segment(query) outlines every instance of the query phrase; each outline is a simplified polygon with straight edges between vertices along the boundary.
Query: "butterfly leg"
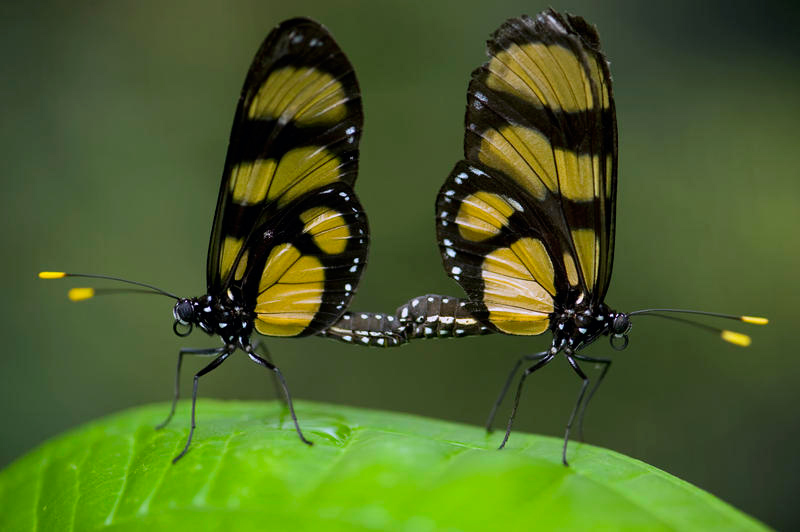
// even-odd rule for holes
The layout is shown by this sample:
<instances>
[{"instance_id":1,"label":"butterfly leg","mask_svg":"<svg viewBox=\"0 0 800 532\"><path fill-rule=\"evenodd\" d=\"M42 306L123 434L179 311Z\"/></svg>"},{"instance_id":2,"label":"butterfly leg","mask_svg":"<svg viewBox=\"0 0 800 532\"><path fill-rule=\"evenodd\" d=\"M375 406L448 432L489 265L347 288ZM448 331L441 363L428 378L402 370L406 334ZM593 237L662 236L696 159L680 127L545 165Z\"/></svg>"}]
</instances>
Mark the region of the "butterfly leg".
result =
<instances>
[{"instance_id":1,"label":"butterfly leg","mask_svg":"<svg viewBox=\"0 0 800 532\"><path fill-rule=\"evenodd\" d=\"M221 354L205 367L195 374L193 381L192 403L191 422L190 432L184 448L173 460L173 464L185 455L190 445L196 425L195 420L196 404L199 378L215 369L228 358L235 348L234 346L226 346L223 350Z\"/></svg>"},{"instance_id":2,"label":"butterfly leg","mask_svg":"<svg viewBox=\"0 0 800 532\"><path fill-rule=\"evenodd\" d=\"M569 363L578 376L582 379L582 386L578 398L569 418L566 428L562 453L562 461L565 466L569 466L566 457L567 446L572 425L579 407L583 401L584 396L589 383L589 380L578 365L574 358L574 354L569 353L565 353L567 359Z\"/></svg>"},{"instance_id":3,"label":"butterfly leg","mask_svg":"<svg viewBox=\"0 0 800 532\"><path fill-rule=\"evenodd\" d=\"M507 425L505 435L499 449L503 449L509 438L513 423L518 407L522 389L526 378L531 374L543 367L553 359L554 355L547 352L537 363L527 369L523 374L519 382L513 406Z\"/></svg>"},{"instance_id":4,"label":"butterfly leg","mask_svg":"<svg viewBox=\"0 0 800 532\"><path fill-rule=\"evenodd\" d=\"M308 445L312 445L313 443L305 438L299 426L288 387L284 378L278 367L259 356L250 348L247 352L249 357L258 364L272 371L279 381L283 389L292 418L298 435L302 442Z\"/></svg>"},{"instance_id":5,"label":"butterfly leg","mask_svg":"<svg viewBox=\"0 0 800 532\"><path fill-rule=\"evenodd\" d=\"M171 409L166 419L154 428L159 430L165 427L171 420L175 412L177 403L179 398L180 386L180 375L183 356L187 354L205 356L218 355L226 349L225 347L221 347L217 348L183 348L179 350L175 383L174 394Z\"/></svg>"},{"instance_id":6,"label":"butterfly leg","mask_svg":"<svg viewBox=\"0 0 800 532\"><path fill-rule=\"evenodd\" d=\"M253 351L256 352L269 363L273 363L271 354L266 345L259 339L254 346ZM277 377L277 374L273 373L272 376L273 385L277 399L286 407L287 403L284 395L281 390L280 383Z\"/></svg>"},{"instance_id":7,"label":"butterfly leg","mask_svg":"<svg viewBox=\"0 0 800 532\"><path fill-rule=\"evenodd\" d=\"M578 417L578 429L580 442L584 440L583 431L583 426L584 416L589 403L601 384L612 363L611 359L589 357L584 355L574 354L573 357L578 360L603 365L600 375L590 390L588 395L579 410Z\"/></svg>"},{"instance_id":8,"label":"butterfly leg","mask_svg":"<svg viewBox=\"0 0 800 532\"><path fill-rule=\"evenodd\" d=\"M549 353L546 351L541 353L526 355L518 359L509 374L492 408L485 425L487 433L491 433L493 430L492 426L498 409L505 397L516 373L525 361L537 361L545 357Z\"/></svg>"}]
</instances>

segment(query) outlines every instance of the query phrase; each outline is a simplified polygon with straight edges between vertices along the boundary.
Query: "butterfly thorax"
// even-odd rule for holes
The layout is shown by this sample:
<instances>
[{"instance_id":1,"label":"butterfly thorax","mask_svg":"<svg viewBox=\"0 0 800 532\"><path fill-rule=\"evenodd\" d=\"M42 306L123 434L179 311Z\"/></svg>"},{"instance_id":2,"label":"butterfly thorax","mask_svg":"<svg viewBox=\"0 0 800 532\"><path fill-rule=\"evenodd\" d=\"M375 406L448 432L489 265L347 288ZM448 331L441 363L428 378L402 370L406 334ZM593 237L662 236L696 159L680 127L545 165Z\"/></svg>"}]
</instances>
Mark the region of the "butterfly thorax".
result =
<instances>
[{"instance_id":1,"label":"butterfly thorax","mask_svg":"<svg viewBox=\"0 0 800 532\"><path fill-rule=\"evenodd\" d=\"M573 308L568 308L551 315L551 329L553 333L553 340L551 350L552 354L562 350L569 352L574 352L593 342L600 336L612 334L616 336L623 336L629 328L629 320L625 314L616 312L601 302L594 305L577 305Z\"/></svg>"},{"instance_id":2,"label":"butterfly thorax","mask_svg":"<svg viewBox=\"0 0 800 532\"><path fill-rule=\"evenodd\" d=\"M184 325L196 325L210 335L219 335L225 344L232 345L245 349L249 344L249 338L253 330L254 316L252 311L243 307L228 295L219 296L205 295L200 297L183 299L176 304L173 313L177 321Z\"/></svg>"}]
</instances>

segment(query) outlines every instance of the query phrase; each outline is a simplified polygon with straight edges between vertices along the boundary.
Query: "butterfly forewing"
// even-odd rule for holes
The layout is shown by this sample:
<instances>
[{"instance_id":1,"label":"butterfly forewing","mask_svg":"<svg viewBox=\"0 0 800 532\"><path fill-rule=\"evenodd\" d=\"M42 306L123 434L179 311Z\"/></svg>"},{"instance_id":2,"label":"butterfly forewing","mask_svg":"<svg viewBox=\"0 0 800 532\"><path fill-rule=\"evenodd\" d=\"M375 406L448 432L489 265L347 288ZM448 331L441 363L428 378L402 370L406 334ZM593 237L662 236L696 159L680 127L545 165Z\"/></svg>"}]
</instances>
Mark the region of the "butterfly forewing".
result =
<instances>
[{"instance_id":1,"label":"butterfly forewing","mask_svg":"<svg viewBox=\"0 0 800 532\"><path fill-rule=\"evenodd\" d=\"M523 17L509 20L497 30L488 44L490 60L474 72L469 88L466 120L465 155L468 161L482 163L494 170L491 175L516 182L545 218L552 222L576 264L581 286L593 301L603 301L611 271L616 172L616 129L610 80L606 60L599 51L596 32L581 19L547 11L534 19ZM562 256L552 258L561 263Z\"/></svg>"},{"instance_id":2,"label":"butterfly forewing","mask_svg":"<svg viewBox=\"0 0 800 532\"><path fill-rule=\"evenodd\" d=\"M257 235L251 243L250 237L263 220L274 219L294 201L327 185L340 182L348 186L346 192L354 198L351 188L357 175L358 147L363 122L360 92L352 66L326 29L317 23L306 19L293 19L283 23L270 33L258 51L247 75L235 116L215 216L209 248L207 268L208 294L220 293L238 281L235 276L239 260L250 246L262 241Z\"/></svg>"},{"instance_id":3,"label":"butterfly forewing","mask_svg":"<svg viewBox=\"0 0 800 532\"><path fill-rule=\"evenodd\" d=\"M570 307L576 302L602 302L611 274L616 184L616 128L609 72L594 30L581 19L546 11L534 19L522 17L505 22L488 42L489 61L475 71L469 88L464 149L466 160L458 164L442 188L437 202L439 242L447 272L465 288L477 310L477 315L500 331L515 334L539 334L549 327L548 315L556 308Z\"/></svg>"},{"instance_id":4,"label":"butterfly forewing","mask_svg":"<svg viewBox=\"0 0 800 532\"><path fill-rule=\"evenodd\" d=\"M207 265L208 294L228 294L255 313L255 329L270 336L302 336L315 333L331 324L343 312L352 297L366 261L368 242L367 220L352 188L357 175L358 147L362 126L361 96L353 68L328 31L316 22L295 18L278 26L263 42L247 75L235 116L212 232Z\"/></svg>"}]
</instances>

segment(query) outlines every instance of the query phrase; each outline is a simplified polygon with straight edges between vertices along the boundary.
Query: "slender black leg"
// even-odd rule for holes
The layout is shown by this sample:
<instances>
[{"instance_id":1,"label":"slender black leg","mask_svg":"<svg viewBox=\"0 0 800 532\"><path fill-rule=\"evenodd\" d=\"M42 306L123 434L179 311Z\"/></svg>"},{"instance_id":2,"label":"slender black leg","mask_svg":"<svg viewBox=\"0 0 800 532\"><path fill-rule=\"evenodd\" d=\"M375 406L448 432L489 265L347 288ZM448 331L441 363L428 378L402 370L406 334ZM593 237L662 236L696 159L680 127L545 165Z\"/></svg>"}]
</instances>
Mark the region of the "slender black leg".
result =
<instances>
[{"instance_id":1,"label":"slender black leg","mask_svg":"<svg viewBox=\"0 0 800 532\"><path fill-rule=\"evenodd\" d=\"M308 445L312 445L313 443L305 438L299 426L288 387L284 378L278 367L259 356L250 349L247 352L249 357L258 364L272 371L279 381L283 389L292 418L298 435L302 442Z\"/></svg>"},{"instance_id":2,"label":"slender black leg","mask_svg":"<svg viewBox=\"0 0 800 532\"><path fill-rule=\"evenodd\" d=\"M584 440L583 422L585 413L591 400L598 389L610 367L612 362L611 359L589 357L584 355L574 354L573 356L575 359L591 363L602 364L603 367L599 376L590 390L578 413L578 428L580 441Z\"/></svg>"},{"instance_id":3,"label":"slender black leg","mask_svg":"<svg viewBox=\"0 0 800 532\"><path fill-rule=\"evenodd\" d=\"M193 381L192 403L191 422L191 426L189 435L183 450L172 460L173 464L185 455L189 448L193 435L194 430L196 426L195 420L196 404L199 378L215 369L230 356L234 349L234 346L226 346L221 354L205 367L195 374Z\"/></svg>"},{"instance_id":4,"label":"slender black leg","mask_svg":"<svg viewBox=\"0 0 800 532\"><path fill-rule=\"evenodd\" d=\"M159 430L165 427L170 421L174 415L179 397L180 389L180 375L183 355L188 355L186 354L205 356L217 355L224 351L226 347L220 347L216 348L183 348L179 350L175 383L174 394L171 409L166 419L154 428Z\"/></svg>"},{"instance_id":5,"label":"slender black leg","mask_svg":"<svg viewBox=\"0 0 800 532\"><path fill-rule=\"evenodd\" d=\"M271 354L266 345L260 340L255 345L252 352L256 352L269 363L274 364ZM272 372L272 380L276 398L282 403L284 407L287 407L287 403L283 393L276 373Z\"/></svg>"},{"instance_id":6,"label":"slender black leg","mask_svg":"<svg viewBox=\"0 0 800 532\"><path fill-rule=\"evenodd\" d=\"M505 435L499 449L503 449L509 438L513 423L518 407L522 389L526 378L531 374L543 367L553 359L554 355L548 352L542 357L540 361L530 367L525 371L520 379L514 401L513 407L507 425Z\"/></svg>"},{"instance_id":7,"label":"slender black leg","mask_svg":"<svg viewBox=\"0 0 800 532\"><path fill-rule=\"evenodd\" d=\"M530 355L526 355L518 359L509 374L491 410L485 425L487 433L491 433L493 430L492 426L498 409L505 397L514 377L524 361L530 361L539 360L547 355L548 351Z\"/></svg>"},{"instance_id":8,"label":"slender black leg","mask_svg":"<svg viewBox=\"0 0 800 532\"><path fill-rule=\"evenodd\" d=\"M589 380L580 368L575 360L574 361L573 355L565 353L567 360L577 374L582 380L582 386L578 398L569 418L566 428L562 453L562 461L565 466L569 465L566 458L567 445L569 440L570 431L577 411L582 401L589 382Z\"/></svg>"}]
</instances>

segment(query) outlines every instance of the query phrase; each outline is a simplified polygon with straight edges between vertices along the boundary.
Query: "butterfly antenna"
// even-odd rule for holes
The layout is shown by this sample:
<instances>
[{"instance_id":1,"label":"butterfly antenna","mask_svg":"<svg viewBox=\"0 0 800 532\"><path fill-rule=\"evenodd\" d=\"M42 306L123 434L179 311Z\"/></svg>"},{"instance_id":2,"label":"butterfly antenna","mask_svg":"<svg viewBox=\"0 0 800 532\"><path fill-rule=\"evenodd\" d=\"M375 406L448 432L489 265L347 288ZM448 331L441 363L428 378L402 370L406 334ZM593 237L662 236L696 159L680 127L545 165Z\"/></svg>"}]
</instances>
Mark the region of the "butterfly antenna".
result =
<instances>
[{"instance_id":1,"label":"butterfly antenna","mask_svg":"<svg viewBox=\"0 0 800 532\"><path fill-rule=\"evenodd\" d=\"M680 322L700 328L711 331L719 335L724 341L744 347L751 345L751 339L748 335L741 333L708 325L677 316L667 315L662 313L678 313L700 315L736 320L751 324L764 325L768 324L768 319L761 317L733 315L703 311L676 309L645 309L629 313L628 316L643 315L655 316Z\"/></svg>"},{"instance_id":2,"label":"butterfly antenna","mask_svg":"<svg viewBox=\"0 0 800 532\"><path fill-rule=\"evenodd\" d=\"M108 280L120 282L138 286L144 289L98 289L87 287L81 287L73 288L68 291L68 296L71 301L80 301L88 299L98 295L105 295L115 293L139 293L160 294L178 300L179 297L171 293L149 284L100 274L84 274L60 272L41 271L37 276L42 279L59 279L69 277L87 278Z\"/></svg>"}]
</instances>

